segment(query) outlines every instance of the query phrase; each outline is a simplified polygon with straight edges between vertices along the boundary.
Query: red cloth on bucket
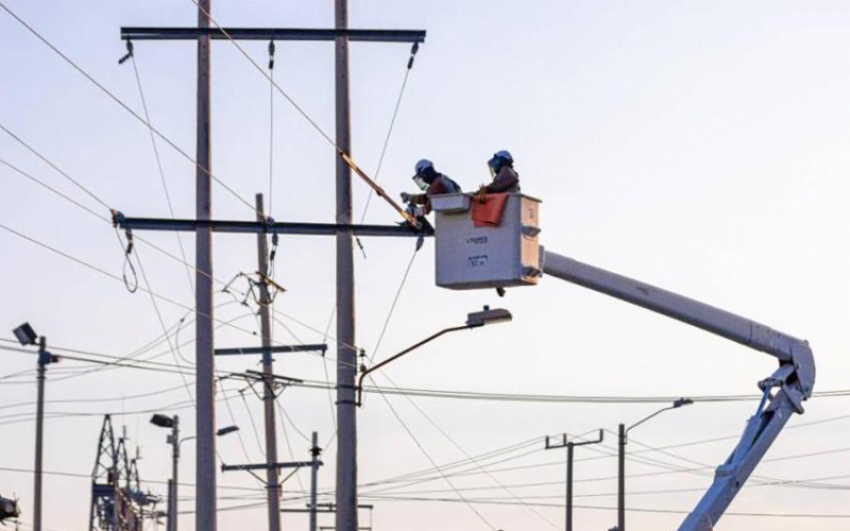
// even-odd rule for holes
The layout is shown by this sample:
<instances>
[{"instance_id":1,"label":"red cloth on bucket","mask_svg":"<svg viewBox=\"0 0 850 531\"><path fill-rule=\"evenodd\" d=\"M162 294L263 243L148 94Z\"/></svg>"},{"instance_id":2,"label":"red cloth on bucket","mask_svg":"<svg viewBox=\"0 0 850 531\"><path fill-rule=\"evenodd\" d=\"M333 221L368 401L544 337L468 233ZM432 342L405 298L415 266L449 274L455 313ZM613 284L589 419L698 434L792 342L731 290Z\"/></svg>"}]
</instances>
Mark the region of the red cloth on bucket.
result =
<instances>
[{"instance_id":1,"label":"red cloth on bucket","mask_svg":"<svg viewBox=\"0 0 850 531\"><path fill-rule=\"evenodd\" d=\"M472 203L472 218L475 227L498 227L501 223L502 218L508 196L505 192L497 194L488 194L484 195L485 202L480 202L477 197L474 197Z\"/></svg>"}]
</instances>

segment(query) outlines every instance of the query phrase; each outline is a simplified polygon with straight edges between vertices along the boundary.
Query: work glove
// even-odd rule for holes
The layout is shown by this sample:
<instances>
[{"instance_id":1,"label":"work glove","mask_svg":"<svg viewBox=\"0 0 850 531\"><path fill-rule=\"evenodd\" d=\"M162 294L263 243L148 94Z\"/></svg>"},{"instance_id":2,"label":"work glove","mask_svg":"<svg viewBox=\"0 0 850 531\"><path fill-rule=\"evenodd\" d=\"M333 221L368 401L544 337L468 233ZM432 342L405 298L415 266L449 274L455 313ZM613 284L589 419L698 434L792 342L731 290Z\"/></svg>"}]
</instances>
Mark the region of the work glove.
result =
<instances>
[{"instance_id":1,"label":"work glove","mask_svg":"<svg viewBox=\"0 0 850 531\"><path fill-rule=\"evenodd\" d=\"M487 190L485 185L481 185L475 195L474 199L480 203L485 203L486 201Z\"/></svg>"},{"instance_id":2,"label":"work glove","mask_svg":"<svg viewBox=\"0 0 850 531\"><path fill-rule=\"evenodd\" d=\"M402 201L406 203L410 201L411 195L405 192L402 192L400 195Z\"/></svg>"}]
</instances>

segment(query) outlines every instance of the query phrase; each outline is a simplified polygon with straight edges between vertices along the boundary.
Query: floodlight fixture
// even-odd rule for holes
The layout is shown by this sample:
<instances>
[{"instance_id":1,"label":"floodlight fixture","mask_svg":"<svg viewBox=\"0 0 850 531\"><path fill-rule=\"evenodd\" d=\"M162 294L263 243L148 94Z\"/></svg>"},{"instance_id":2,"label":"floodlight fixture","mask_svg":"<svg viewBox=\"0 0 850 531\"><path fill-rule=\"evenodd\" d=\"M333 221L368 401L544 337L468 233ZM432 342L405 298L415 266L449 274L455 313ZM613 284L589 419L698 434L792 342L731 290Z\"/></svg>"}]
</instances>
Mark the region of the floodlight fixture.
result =
<instances>
[{"instance_id":1,"label":"floodlight fixture","mask_svg":"<svg viewBox=\"0 0 850 531\"><path fill-rule=\"evenodd\" d=\"M150 423L156 426L169 429L173 428L175 423L174 418L166 415L155 413L150 420Z\"/></svg>"},{"instance_id":2,"label":"floodlight fixture","mask_svg":"<svg viewBox=\"0 0 850 531\"><path fill-rule=\"evenodd\" d=\"M230 425L232 426L227 426L219 429L217 430L216 435L220 437L237 431L241 428L235 425Z\"/></svg>"},{"instance_id":3,"label":"floodlight fixture","mask_svg":"<svg viewBox=\"0 0 850 531\"><path fill-rule=\"evenodd\" d=\"M27 322L12 330L17 339L23 346L32 345L36 344L37 340L37 335L31 326L28 322Z\"/></svg>"}]
</instances>

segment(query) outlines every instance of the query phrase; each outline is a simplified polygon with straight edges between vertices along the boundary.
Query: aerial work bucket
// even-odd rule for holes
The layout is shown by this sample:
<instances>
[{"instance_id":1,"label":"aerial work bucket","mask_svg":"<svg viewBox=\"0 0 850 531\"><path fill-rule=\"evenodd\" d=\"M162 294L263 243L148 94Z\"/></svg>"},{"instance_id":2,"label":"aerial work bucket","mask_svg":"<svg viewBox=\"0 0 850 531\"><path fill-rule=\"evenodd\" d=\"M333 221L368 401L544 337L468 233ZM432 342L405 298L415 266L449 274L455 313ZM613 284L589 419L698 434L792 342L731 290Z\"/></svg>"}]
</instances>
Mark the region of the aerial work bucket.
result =
<instances>
[{"instance_id":1,"label":"aerial work bucket","mask_svg":"<svg viewBox=\"0 0 850 531\"><path fill-rule=\"evenodd\" d=\"M447 194L431 197L432 208L436 213L436 282L438 286L456 290L511 287L536 284L541 273L538 235L540 231L538 215L540 200L521 194L489 194L485 204L475 204L476 199L468 194Z\"/></svg>"}]
</instances>

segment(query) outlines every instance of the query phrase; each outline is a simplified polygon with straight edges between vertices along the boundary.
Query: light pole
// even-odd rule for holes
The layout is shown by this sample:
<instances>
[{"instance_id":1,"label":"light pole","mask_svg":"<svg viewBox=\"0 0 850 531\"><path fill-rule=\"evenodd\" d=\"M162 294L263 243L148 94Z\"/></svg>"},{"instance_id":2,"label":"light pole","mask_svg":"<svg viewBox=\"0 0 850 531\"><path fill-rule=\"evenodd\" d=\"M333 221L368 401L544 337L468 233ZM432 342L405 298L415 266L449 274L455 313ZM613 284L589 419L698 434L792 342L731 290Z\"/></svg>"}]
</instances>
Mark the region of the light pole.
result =
<instances>
[{"instance_id":1,"label":"light pole","mask_svg":"<svg viewBox=\"0 0 850 531\"><path fill-rule=\"evenodd\" d=\"M365 365L361 365L360 370L361 371L357 387L357 407L362 406L362 399L363 383L366 376L414 350L448 333L461 330L478 328L489 324L493 324L503 322L508 322L512 320L512 314L506 309L491 309L486 305L482 311L469 313L465 324L444 329L413 345L383 361L367 369Z\"/></svg>"},{"instance_id":2,"label":"light pole","mask_svg":"<svg viewBox=\"0 0 850 531\"><path fill-rule=\"evenodd\" d=\"M166 442L172 445L172 476L168 483L168 499L167 522L166 531L177 531L178 523L177 514L178 482L180 447L182 443L188 440L196 439L196 436L192 436L181 439L179 437L179 416L175 415L172 417L158 413L153 415L150 421L155 426L171 429L171 433L167 437ZM216 435L221 436L237 431L239 426L228 426L217 430Z\"/></svg>"},{"instance_id":3,"label":"light pole","mask_svg":"<svg viewBox=\"0 0 850 531\"><path fill-rule=\"evenodd\" d=\"M676 400L670 405L655 412L626 428L624 424L619 424L618 438L618 525L615 531L625 531L625 448L629 431L663 412L674 409L693 404L693 400L688 398L681 398Z\"/></svg>"},{"instance_id":4,"label":"light pole","mask_svg":"<svg viewBox=\"0 0 850 531\"><path fill-rule=\"evenodd\" d=\"M27 322L12 331L22 346L38 344L37 393L37 414L36 423L34 497L34 508L33 527L34 531L42 531L42 479L43 445L44 401L46 370L48 364L59 361L59 357L50 354L46 349L47 339L43 336L39 337Z\"/></svg>"}]
</instances>

